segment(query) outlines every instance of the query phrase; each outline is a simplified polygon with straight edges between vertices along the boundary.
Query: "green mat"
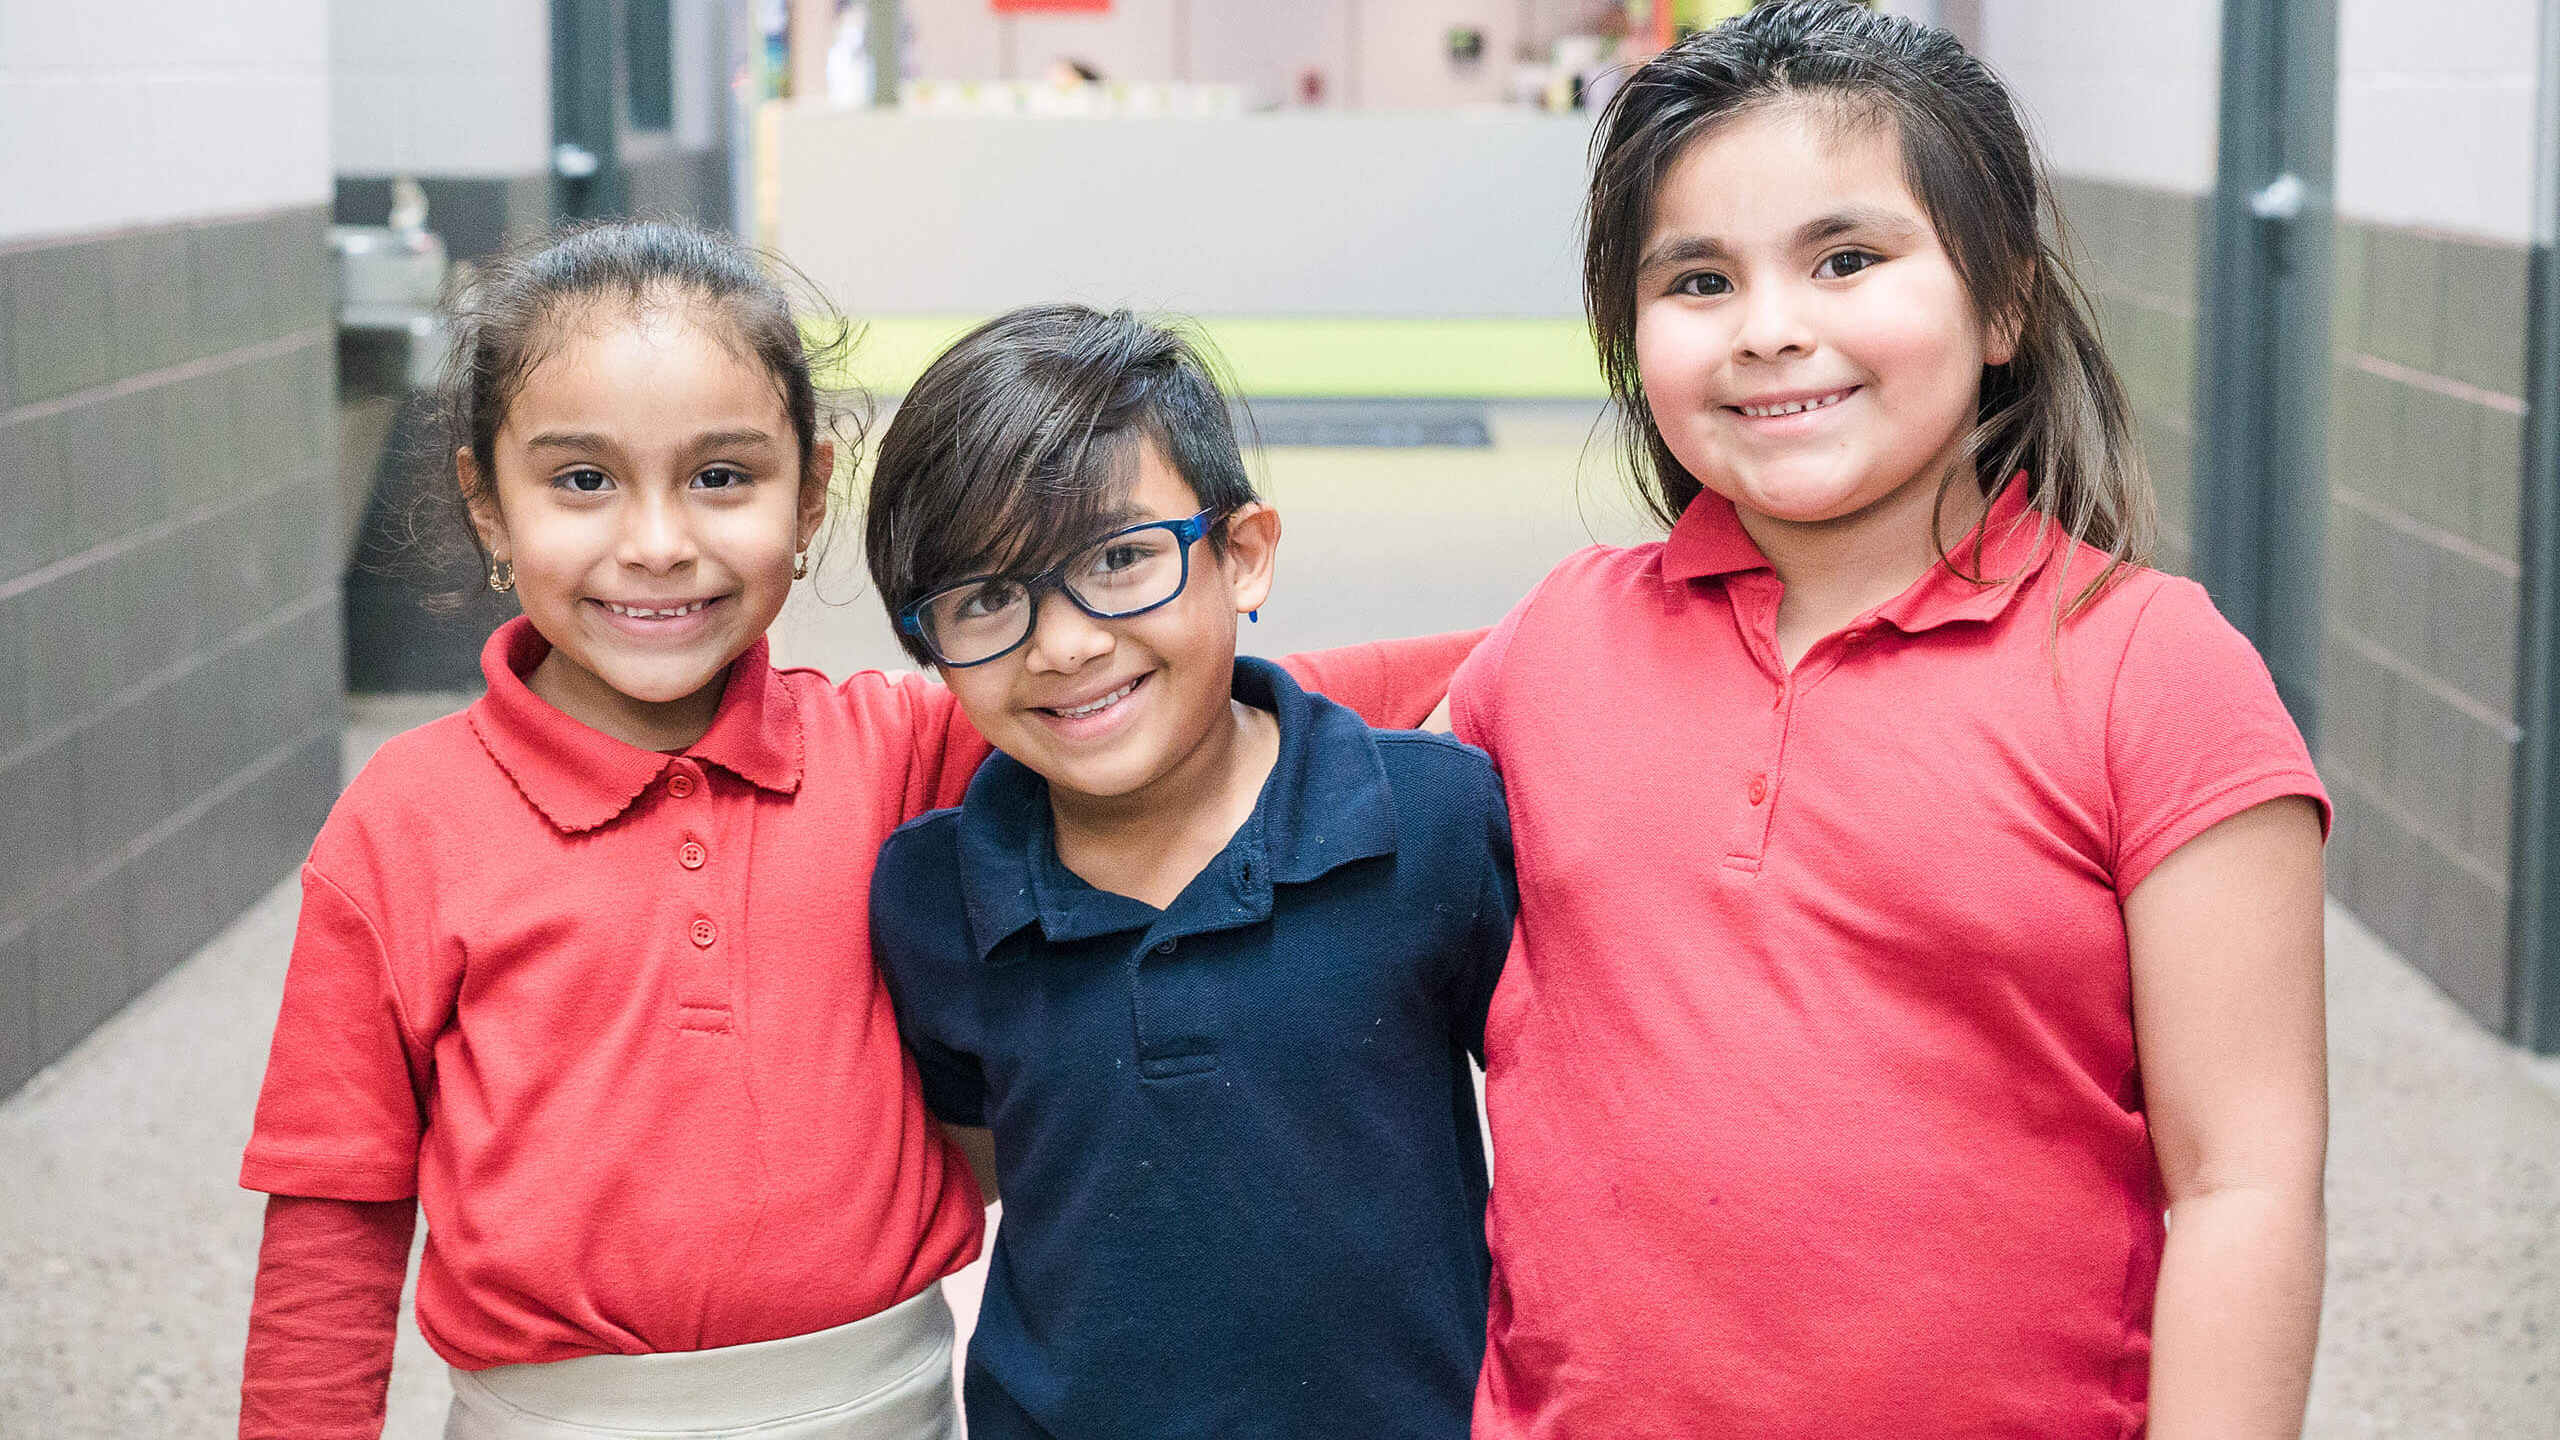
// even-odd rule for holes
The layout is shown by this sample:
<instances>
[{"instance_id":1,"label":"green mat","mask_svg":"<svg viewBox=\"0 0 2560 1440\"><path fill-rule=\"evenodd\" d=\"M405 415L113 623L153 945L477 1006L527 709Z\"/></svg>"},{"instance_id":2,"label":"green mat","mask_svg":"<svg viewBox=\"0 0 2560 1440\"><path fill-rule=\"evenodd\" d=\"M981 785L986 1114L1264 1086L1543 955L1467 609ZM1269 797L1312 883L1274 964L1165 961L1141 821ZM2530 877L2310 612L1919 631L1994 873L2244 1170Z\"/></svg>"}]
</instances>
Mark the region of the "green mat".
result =
<instances>
[{"instance_id":1,"label":"green mat","mask_svg":"<svg viewBox=\"0 0 2560 1440\"><path fill-rule=\"evenodd\" d=\"M1597 399L1605 394L1584 326L1579 319L1417 319L1228 317L1196 320L1232 374L1240 394L1250 397L1517 399ZM948 344L979 322L975 317L895 316L858 320L863 332L849 364L826 378L837 385L850 380L879 395L899 395Z\"/></svg>"}]
</instances>

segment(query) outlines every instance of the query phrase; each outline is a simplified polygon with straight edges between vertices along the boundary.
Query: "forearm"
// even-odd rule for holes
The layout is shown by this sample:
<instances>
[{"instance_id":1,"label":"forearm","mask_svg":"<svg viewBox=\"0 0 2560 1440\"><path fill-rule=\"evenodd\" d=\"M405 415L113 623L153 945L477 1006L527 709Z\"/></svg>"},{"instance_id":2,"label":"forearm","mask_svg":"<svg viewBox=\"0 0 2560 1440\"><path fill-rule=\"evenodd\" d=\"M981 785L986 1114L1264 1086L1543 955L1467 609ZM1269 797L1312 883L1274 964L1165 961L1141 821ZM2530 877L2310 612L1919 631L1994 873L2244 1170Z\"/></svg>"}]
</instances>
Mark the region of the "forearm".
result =
<instances>
[{"instance_id":1,"label":"forearm","mask_svg":"<svg viewBox=\"0 0 2560 1440\"><path fill-rule=\"evenodd\" d=\"M360 1202L281 1196L269 1200L243 1370L240 1435L245 1440L375 1440L381 1435L399 1303L415 1221L414 1201Z\"/></svg>"},{"instance_id":2,"label":"forearm","mask_svg":"<svg viewBox=\"0 0 2560 1440\"><path fill-rule=\"evenodd\" d=\"M2300 1434L2317 1337L2325 1263L2325 1218L2316 1175L2307 1184L2235 1186L2184 1198L2173 1205L2155 1302L2148 1433L2156 1440L2185 1440L2189 1437L2292 1437Z\"/></svg>"}]
</instances>

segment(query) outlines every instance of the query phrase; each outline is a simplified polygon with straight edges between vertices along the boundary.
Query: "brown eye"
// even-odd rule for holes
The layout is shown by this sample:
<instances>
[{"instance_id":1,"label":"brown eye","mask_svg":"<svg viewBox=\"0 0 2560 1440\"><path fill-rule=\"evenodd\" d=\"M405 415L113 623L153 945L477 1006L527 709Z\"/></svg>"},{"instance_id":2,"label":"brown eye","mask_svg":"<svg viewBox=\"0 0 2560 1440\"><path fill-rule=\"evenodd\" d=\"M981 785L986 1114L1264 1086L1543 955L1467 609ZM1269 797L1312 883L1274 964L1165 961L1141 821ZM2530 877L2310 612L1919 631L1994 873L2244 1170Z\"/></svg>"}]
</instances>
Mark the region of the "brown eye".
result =
<instances>
[{"instance_id":1,"label":"brown eye","mask_svg":"<svg viewBox=\"0 0 2560 1440\"><path fill-rule=\"evenodd\" d=\"M611 487L612 481L603 472L589 468L579 468L554 477L552 482L555 487L579 494L600 494Z\"/></svg>"},{"instance_id":2,"label":"brown eye","mask_svg":"<svg viewBox=\"0 0 2560 1440\"><path fill-rule=\"evenodd\" d=\"M1733 287L1729 279L1717 272L1696 272L1682 277L1673 284L1673 294L1702 297L1715 296L1730 293Z\"/></svg>"},{"instance_id":3,"label":"brown eye","mask_svg":"<svg viewBox=\"0 0 2560 1440\"><path fill-rule=\"evenodd\" d=\"M1851 249L1826 256L1816 272L1829 278L1848 278L1880 262L1881 257L1869 252Z\"/></svg>"},{"instance_id":4,"label":"brown eye","mask_svg":"<svg viewBox=\"0 0 2560 1440\"><path fill-rule=\"evenodd\" d=\"M708 468L696 476L693 483L699 488L716 490L742 488L748 483L748 477L742 472L732 467L717 466Z\"/></svg>"}]
</instances>

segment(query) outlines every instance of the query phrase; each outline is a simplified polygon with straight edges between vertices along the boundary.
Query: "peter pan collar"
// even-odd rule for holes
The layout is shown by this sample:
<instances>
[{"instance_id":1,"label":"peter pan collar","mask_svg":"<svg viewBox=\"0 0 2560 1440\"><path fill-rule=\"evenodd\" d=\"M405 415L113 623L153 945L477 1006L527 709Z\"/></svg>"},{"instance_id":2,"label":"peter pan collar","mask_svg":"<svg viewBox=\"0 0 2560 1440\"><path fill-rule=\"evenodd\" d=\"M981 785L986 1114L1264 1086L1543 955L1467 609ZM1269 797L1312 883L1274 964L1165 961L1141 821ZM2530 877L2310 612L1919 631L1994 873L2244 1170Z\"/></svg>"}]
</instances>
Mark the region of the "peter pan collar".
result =
<instances>
[{"instance_id":1,"label":"peter pan collar","mask_svg":"<svg viewBox=\"0 0 2560 1440\"><path fill-rule=\"evenodd\" d=\"M480 659L488 691L467 711L469 722L489 754L533 806L564 834L594 830L616 819L680 757L637 748L575 721L533 693L523 681L552 649L527 618L518 616L491 634ZM769 642L760 636L735 662L709 730L679 756L719 767L768 792L791 795L799 786L804 749L801 722L794 699L769 662Z\"/></svg>"},{"instance_id":2,"label":"peter pan collar","mask_svg":"<svg viewBox=\"0 0 2560 1440\"><path fill-rule=\"evenodd\" d=\"M1045 780L1001 751L990 756L971 782L959 820L960 879L973 943L981 959L992 959L1002 941L1033 925L1053 944L1150 927L1163 921L1183 931L1204 931L1251 923L1270 915L1273 885L1307 883L1351 861L1394 853L1397 844L1393 802L1375 740L1357 714L1307 693L1279 666L1257 658L1238 657L1232 689L1235 699L1273 712L1279 724L1279 752L1252 814L1209 868L1167 911L1089 885L1058 861Z\"/></svg>"},{"instance_id":3,"label":"peter pan collar","mask_svg":"<svg viewBox=\"0 0 2560 1440\"><path fill-rule=\"evenodd\" d=\"M2064 534L2058 525L2031 505L2031 484L2023 470L2004 485L1974 529L1905 591L1875 609L1871 618L1912 635L1949 623L1990 620L2003 613L2056 549ZM1661 572L1666 581L1686 581L1774 570L1741 523L1730 499L1703 490L1684 511L1661 552Z\"/></svg>"}]
</instances>

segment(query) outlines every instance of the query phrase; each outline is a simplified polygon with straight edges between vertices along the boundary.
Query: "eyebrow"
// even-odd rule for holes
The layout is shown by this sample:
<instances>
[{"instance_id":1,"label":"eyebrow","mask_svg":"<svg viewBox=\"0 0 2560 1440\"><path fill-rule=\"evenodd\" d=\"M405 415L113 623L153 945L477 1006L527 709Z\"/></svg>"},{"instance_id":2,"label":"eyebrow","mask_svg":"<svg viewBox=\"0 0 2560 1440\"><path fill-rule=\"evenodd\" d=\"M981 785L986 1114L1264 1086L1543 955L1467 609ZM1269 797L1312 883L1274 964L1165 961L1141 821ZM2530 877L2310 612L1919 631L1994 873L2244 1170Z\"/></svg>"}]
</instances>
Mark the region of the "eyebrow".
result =
<instances>
[{"instance_id":1,"label":"eyebrow","mask_svg":"<svg viewBox=\"0 0 2560 1440\"><path fill-rule=\"evenodd\" d=\"M1862 232L1876 233L1893 238L1905 238L1917 232L1915 222L1898 211L1876 206L1849 206L1818 217L1799 227L1793 239L1799 248ZM1645 254L1638 264L1638 273L1694 262L1730 260L1732 251L1717 237L1687 234L1670 238Z\"/></svg>"},{"instance_id":2,"label":"eyebrow","mask_svg":"<svg viewBox=\"0 0 2560 1440\"><path fill-rule=\"evenodd\" d=\"M537 433L525 442L528 449L538 451L558 451L582 454L613 450L615 446L608 437L589 432L551 432ZM691 448L698 450L771 446L776 443L771 433L749 428L704 432L692 441Z\"/></svg>"},{"instance_id":3,"label":"eyebrow","mask_svg":"<svg viewBox=\"0 0 2560 1440\"><path fill-rule=\"evenodd\" d=\"M592 453L614 448L604 436L585 432L543 432L530 437L525 443L529 450L552 450L576 453Z\"/></svg>"}]
</instances>

